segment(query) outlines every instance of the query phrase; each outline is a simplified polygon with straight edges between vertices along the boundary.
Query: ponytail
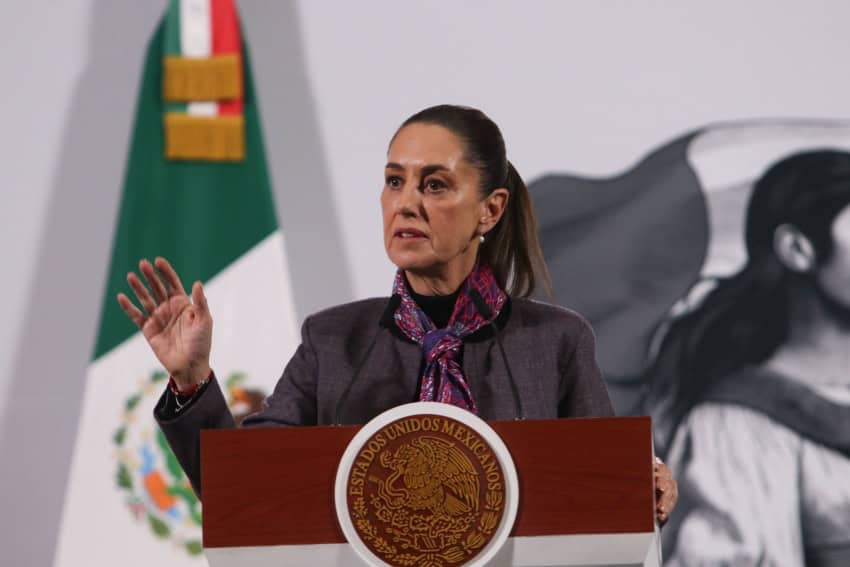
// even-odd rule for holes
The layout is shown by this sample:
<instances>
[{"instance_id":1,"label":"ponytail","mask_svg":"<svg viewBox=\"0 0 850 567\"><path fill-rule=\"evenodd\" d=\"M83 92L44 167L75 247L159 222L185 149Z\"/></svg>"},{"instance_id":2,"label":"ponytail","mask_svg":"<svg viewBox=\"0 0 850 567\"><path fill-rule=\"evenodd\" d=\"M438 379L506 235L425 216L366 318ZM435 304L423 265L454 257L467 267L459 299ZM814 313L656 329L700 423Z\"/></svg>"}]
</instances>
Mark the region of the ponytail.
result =
<instances>
[{"instance_id":1,"label":"ponytail","mask_svg":"<svg viewBox=\"0 0 850 567\"><path fill-rule=\"evenodd\" d=\"M542 281L548 293L552 294L550 280L538 237L538 227L529 192L523 180L512 164L508 160L505 184L509 194L505 212L497 225L489 232L481 246L480 253L481 258L487 260L499 284L512 296L527 297L533 293L538 283Z\"/></svg>"}]
</instances>

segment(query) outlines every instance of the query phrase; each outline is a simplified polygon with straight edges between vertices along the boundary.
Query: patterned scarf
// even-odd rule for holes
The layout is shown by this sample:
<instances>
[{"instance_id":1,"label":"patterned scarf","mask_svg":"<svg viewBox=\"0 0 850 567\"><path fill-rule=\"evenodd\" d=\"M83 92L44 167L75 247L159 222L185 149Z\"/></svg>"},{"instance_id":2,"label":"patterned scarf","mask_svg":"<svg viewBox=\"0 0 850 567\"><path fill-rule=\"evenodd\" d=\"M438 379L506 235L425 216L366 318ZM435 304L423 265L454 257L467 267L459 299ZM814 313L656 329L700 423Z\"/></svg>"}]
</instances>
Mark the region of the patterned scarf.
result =
<instances>
[{"instance_id":1,"label":"patterned scarf","mask_svg":"<svg viewBox=\"0 0 850 567\"><path fill-rule=\"evenodd\" d=\"M457 297L453 312L446 328L437 330L432 321L413 299L402 271L397 271L392 293L401 296L401 301L394 314L395 323L403 333L422 348L425 363L420 388L420 401L436 401L456 405L477 414L477 408L461 366L462 362L463 339L489 323L479 312L469 294L470 289L476 289L496 318L508 297L500 287L486 262L476 263Z\"/></svg>"}]
</instances>

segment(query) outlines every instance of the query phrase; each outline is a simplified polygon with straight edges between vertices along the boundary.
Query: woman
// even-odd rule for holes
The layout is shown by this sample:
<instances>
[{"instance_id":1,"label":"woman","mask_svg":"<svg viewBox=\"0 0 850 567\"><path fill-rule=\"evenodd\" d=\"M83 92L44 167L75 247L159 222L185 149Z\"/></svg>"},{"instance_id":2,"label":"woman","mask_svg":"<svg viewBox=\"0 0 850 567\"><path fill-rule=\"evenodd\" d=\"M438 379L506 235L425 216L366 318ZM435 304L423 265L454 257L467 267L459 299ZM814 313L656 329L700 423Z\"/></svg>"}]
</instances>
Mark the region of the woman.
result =
<instances>
[{"instance_id":1,"label":"woman","mask_svg":"<svg viewBox=\"0 0 850 567\"><path fill-rule=\"evenodd\" d=\"M595 359L593 333L585 320L573 312L527 299L546 272L538 241L536 224L525 184L506 158L504 142L498 127L479 110L445 105L425 109L406 120L390 142L381 201L385 249L398 269L391 299L370 299L332 308L307 318L302 329L302 342L263 409L243 422L245 426L306 425L364 422L389 408L418 399L442 401L463 407L487 419L612 416L612 408ZM120 305L141 330L172 379L154 413L195 488L199 491L199 429L233 427L232 419L209 366L212 321L200 282L193 285L191 302L172 267L163 259L156 259L156 268L144 259L139 268L151 291L134 272L127 279L144 310L137 309L125 294L118 295ZM659 492L657 516L663 521L675 501L675 485L667 468L656 464Z\"/></svg>"},{"instance_id":2,"label":"woman","mask_svg":"<svg viewBox=\"0 0 850 567\"><path fill-rule=\"evenodd\" d=\"M696 309L671 323L653 368L653 411L660 448L679 474L682 501L665 532L665 556L671 565L850 565L850 377L847 353L850 325L850 153L819 150L791 156L773 165L756 183L747 210L745 233L748 263L737 275L717 283Z\"/></svg>"}]
</instances>

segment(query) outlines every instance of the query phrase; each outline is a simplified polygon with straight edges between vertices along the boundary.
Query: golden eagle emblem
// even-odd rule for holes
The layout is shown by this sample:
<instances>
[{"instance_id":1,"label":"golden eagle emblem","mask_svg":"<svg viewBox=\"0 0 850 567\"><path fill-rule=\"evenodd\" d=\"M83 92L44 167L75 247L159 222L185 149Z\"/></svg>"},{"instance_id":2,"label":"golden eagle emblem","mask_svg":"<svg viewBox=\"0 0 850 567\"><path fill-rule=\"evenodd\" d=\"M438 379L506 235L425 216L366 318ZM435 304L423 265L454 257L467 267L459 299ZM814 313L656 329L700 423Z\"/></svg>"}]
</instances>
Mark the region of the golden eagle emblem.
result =
<instances>
[{"instance_id":1,"label":"golden eagle emblem","mask_svg":"<svg viewBox=\"0 0 850 567\"><path fill-rule=\"evenodd\" d=\"M378 481L378 494L390 509L395 510L403 507L415 510L428 510L436 516L454 517L478 511L480 490L478 474L467 456L457 448L454 442L432 436L421 436L397 448L393 453L385 452L380 455L380 464L394 472L384 481Z\"/></svg>"}]
</instances>

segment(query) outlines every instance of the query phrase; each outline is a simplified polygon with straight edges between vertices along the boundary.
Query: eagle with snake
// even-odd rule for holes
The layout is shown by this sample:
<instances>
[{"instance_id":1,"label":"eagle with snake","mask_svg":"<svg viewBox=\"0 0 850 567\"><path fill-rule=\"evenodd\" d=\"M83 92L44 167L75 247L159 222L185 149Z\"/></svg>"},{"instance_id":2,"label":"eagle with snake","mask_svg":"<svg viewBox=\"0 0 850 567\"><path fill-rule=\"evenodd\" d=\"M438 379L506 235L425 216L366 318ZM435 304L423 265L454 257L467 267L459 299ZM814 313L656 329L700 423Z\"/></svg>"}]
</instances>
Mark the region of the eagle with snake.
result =
<instances>
[{"instance_id":1,"label":"eagle with snake","mask_svg":"<svg viewBox=\"0 0 850 567\"><path fill-rule=\"evenodd\" d=\"M406 508L416 510L428 510L436 516L454 517L477 512L479 508L480 485L478 475L470 460L453 442L437 437L423 435L399 447L394 451L386 451L380 455L380 464L393 472L378 484L378 494L390 509Z\"/></svg>"}]
</instances>

